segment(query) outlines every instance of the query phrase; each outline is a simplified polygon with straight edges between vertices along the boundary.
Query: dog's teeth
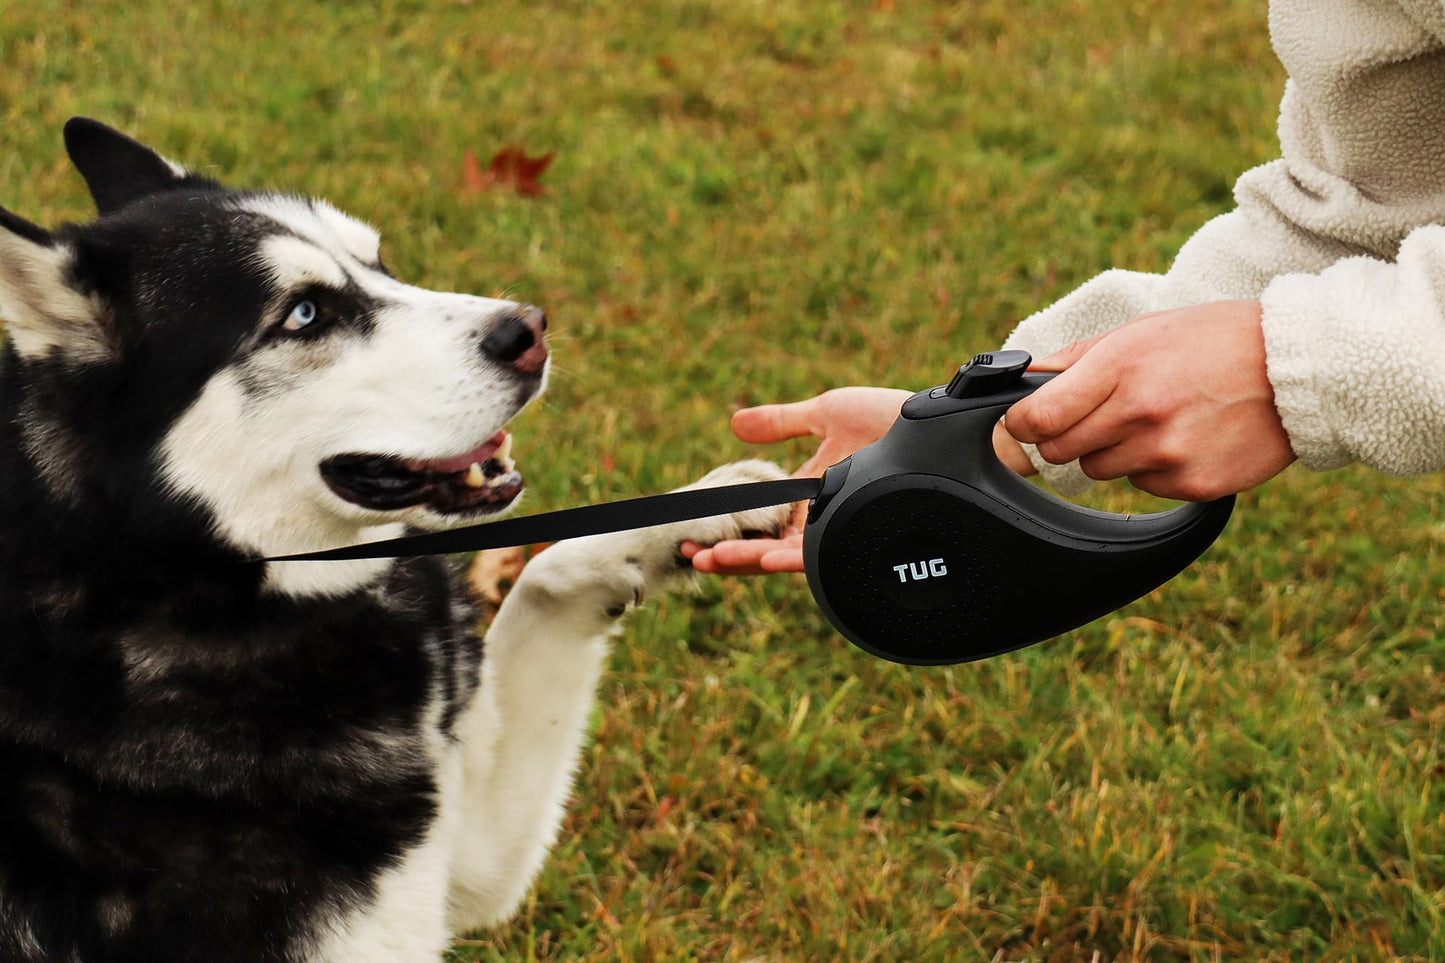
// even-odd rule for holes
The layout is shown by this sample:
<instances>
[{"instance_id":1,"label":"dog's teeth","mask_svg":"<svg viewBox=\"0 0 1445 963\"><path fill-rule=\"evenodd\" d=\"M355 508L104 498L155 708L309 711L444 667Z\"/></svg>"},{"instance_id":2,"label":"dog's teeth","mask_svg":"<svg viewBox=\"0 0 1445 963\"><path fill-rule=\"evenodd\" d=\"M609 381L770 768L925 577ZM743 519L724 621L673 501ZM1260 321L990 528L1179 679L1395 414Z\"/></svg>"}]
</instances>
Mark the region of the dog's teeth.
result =
<instances>
[{"instance_id":1,"label":"dog's teeth","mask_svg":"<svg viewBox=\"0 0 1445 963\"><path fill-rule=\"evenodd\" d=\"M507 434L502 442L496 450L494 456L497 460L510 469L511 465L510 458L513 442L513 435Z\"/></svg>"},{"instance_id":2,"label":"dog's teeth","mask_svg":"<svg viewBox=\"0 0 1445 963\"><path fill-rule=\"evenodd\" d=\"M470 466L466 474L464 481L467 486L473 488L483 488L487 481L479 463L474 462Z\"/></svg>"}]
</instances>

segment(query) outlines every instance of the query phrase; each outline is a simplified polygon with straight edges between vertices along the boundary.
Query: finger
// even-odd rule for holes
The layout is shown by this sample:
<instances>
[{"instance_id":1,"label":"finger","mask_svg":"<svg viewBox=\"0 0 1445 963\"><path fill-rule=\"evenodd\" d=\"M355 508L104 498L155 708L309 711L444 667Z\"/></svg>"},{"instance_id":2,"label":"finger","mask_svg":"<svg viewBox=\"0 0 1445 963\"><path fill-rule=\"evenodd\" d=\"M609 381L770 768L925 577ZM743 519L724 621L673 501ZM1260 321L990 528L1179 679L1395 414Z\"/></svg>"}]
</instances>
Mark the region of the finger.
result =
<instances>
[{"instance_id":1,"label":"finger","mask_svg":"<svg viewBox=\"0 0 1445 963\"><path fill-rule=\"evenodd\" d=\"M780 539L771 539L765 538L726 540L718 543L712 547L713 561L719 566L729 568L740 566L752 566L757 564L763 556L773 551L788 549L801 544L801 535L790 535Z\"/></svg>"},{"instance_id":2,"label":"finger","mask_svg":"<svg viewBox=\"0 0 1445 963\"><path fill-rule=\"evenodd\" d=\"M805 571L803 551L800 546L776 550L765 554L760 561L760 566L764 573L801 572Z\"/></svg>"},{"instance_id":3,"label":"finger","mask_svg":"<svg viewBox=\"0 0 1445 963\"><path fill-rule=\"evenodd\" d=\"M762 565L744 565L740 567L727 568L717 564L712 555L712 548L705 548L692 558L692 568L700 573L710 575L765 575Z\"/></svg>"},{"instance_id":4,"label":"finger","mask_svg":"<svg viewBox=\"0 0 1445 963\"><path fill-rule=\"evenodd\" d=\"M1060 465L1089 456L1101 455L1107 451L1116 457L1121 453L1116 448L1127 436L1128 425L1121 423L1107 400L1061 434L1037 443L1038 452L1043 459L1052 464ZM1123 477L1128 471L1106 477ZM1099 476L1090 475L1098 480Z\"/></svg>"},{"instance_id":5,"label":"finger","mask_svg":"<svg viewBox=\"0 0 1445 963\"><path fill-rule=\"evenodd\" d=\"M1152 466L1139 465L1137 458L1130 455L1126 445L1117 445L1086 453L1079 460L1079 468L1088 477L1097 481L1105 481L1128 477L1140 473L1152 470Z\"/></svg>"},{"instance_id":6,"label":"finger","mask_svg":"<svg viewBox=\"0 0 1445 963\"><path fill-rule=\"evenodd\" d=\"M1114 391L1117 374L1095 352L1085 355L1057 376L1008 409L1005 418L1005 428L1017 441L1035 444L1060 436L1102 405Z\"/></svg>"},{"instance_id":7,"label":"finger","mask_svg":"<svg viewBox=\"0 0 1445 963\"><path fill-rule=\"evenodd\" d=\"M691 556L694 568L703 572L722 574L761 574L760 561L766 553L783 548L783 543L779 540L749 539L720 542L710 547L700 548Z\"/></svg>"},{"instance_id":8,"label":"finger","mask_svg":"<svg viewBox=\"0 0 1445 963\"><path fill-rule=\"evenodd\" d=\"M1161 311L1141 314L1115 327L1088 338L1073 342L1061 349L1031 363L1029 371L1062 371L1071 366L1105 339L1140 321L1156 317L1169 312Z\"/></svg>"},{"instance_id":9,"label":"finger","mask_svg":"<svg viewBox=\"0 0 1445 963\"><path fill-rule=\"evenodd\" d=\"M1250 482L1216 474L1183 468L1173 468L1135 473L1128 476L1130 483L1135 487L1150 494L1163 498L1188 502L1207 502L1237 493L1250 487Z\"/></svg>"},{"instance_id":10,"label":"finger","mask_svg":"<svg viewBox=\"0 0 1445 963\"><path fill-rule=\"evenodd\" d=\"M704 546L694 542L685 541L679 545L680 555L693 563L693 567L699 571L710 573L724 572L723 570L756 565L757 561L768 549L759 548L754 552L740 552L735 554L729 565L719 559L715 551L718 545ZM740 540L738 544L751 544L751 540L745 543Z\"/></svg>"},{"instance_id":11,"label":"finger","mask_svg":"<svg viewBox=\"0 0 1445 963\"><path fill-rule=\"evenodd\" d=\"M725 564L717 560L716 555L706 562L711 567L705 570L711 574L728 575L754 575L804 571L803 554L800 542L797 546L782 543L782 547L774 548L764 552L757 559L749 558Z\"/></svg>"},{"instance_id":12,"label":"finger","mask_svg":"<svg viewBox=\"0 0 1445 963\"><path fill-rule=\"evenodd\" d=\"M1063 371L1073 365L1112 331L1107 331L1093 337L1073 342L1061 349L1043 358L1032 361L1028 370L1033 371Z\"/></svg>"},{"instance_id":13,"label":"finger","mask_svg":"<svg viewBox=\"0 0 1445 963\"><path fill-rule=\"evenodd\" d=\"M680 547L681 554L692 563L694 569L699 572L712 574L717 572L717 565L713 557L713 553L711 547L704 547L691 543L684 542Z\"/></svg>"},{"instance_id":14,"label":"finger","mask_svg":"<svg viewBox=\"0 0 1445 963\"><path fill-rule=\"evenodd\" d=\"M1079 458L1081 470L1096 481L1128 477L1132 484L1136 478L1145 478L1152 487L1141 489L1154 494L1161 494L1154 489L1161 484L1168 484L1175 493L1183 489L1181 469L1189 466L1188 449L1167 443L1168 433L1158 430L1130 431L1126 429L1121 435L1118 443L1100 448ZM1185 498L1179 494L1171 494L1164 497Z\"/></svg>"},{"instance_id":15,"label":"finger","mask_svg":"<svg viewBox=\"0 0 1445 963\"><path fill-rule=\"evenodd\" d=\"M1037 474L1037 470L1025 451L1005 430L1002 419L994 424L992 435L992 441L995 453L1000 462L1015 472L1025 477Z\"/></svg>"},{"instance_id":16,"label":"finger","mask_svg":"<svg viewBox=\"0 0 1445 963\"><path fill-rule=\"evenodd\" d=\"M1136 472L1128 476L1129 483L1135 488L1160 498L1185 501L1206 500L1217 496L1199 492L1183 484L1175 471L1162 470L1156 471Z\"/></svg>"},{"instance_id":17,"label":"finger","mask_svg":"<svg viewBox=\"0 0 1445 963\"><path fill-rule=\"evenodd\" d=\"M750 443L771 443L814 433L811 420L812 405L811 400L786 404L773 404L741 409L732 415L731 424L733 432L740 440Z\"/></svg>"},{"instance_id":18,"label":"finger","mask_svg":"<svg viewBox=\"0 0 1445 963\"><path fill-rule=\"evenodd\" d=\"M709 548L703 548L692 543L685 543L684 555L691 558L694 568L700 572L725 575L750 575L802 570L802 536L798 535L779 540L769 539L731 540L719 543Z\"/></svg>"}]
</instances>

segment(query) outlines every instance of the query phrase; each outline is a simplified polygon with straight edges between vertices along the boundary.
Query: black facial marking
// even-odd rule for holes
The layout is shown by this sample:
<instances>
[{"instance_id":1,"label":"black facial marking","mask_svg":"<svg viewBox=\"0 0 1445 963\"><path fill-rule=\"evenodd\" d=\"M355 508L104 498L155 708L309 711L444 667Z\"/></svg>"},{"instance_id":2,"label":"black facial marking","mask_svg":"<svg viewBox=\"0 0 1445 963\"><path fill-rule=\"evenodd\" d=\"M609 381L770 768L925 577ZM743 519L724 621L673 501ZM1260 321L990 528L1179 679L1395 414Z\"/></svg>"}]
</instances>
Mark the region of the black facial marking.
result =
<instances>
[{"instance_id":1,"label":"black facial marking","mask_svg":"<svg viewBox=\"0 0 1445 963\"><path fill-rule=\"evenodd\" d=\"M376 313L384 303L369 294L348 275L348 283L340 289L327 285L310 284L289 291L276 318L263 329L261 340L286 341L309 341L346 333L365 337L374 333ZM293 307L301 301L309 301L315 305L317 316L313 322L300 330L285 329L285 321Z\"/></svg>"}]
</instances>

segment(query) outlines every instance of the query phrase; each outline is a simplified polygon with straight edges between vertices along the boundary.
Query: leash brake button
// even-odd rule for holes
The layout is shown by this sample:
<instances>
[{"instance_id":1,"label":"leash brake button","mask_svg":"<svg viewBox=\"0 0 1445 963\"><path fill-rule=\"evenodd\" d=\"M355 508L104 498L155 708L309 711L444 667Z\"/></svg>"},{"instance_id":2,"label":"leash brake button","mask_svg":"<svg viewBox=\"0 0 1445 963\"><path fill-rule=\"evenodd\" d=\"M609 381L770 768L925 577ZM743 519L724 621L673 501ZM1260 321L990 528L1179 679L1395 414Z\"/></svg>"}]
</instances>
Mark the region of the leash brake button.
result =
<instances>
[{"instance_id":1,"label":"leash brake button","mask_svg":"<svg viewBox=\"0 0 1445 963\"><path fill-rule=\"evenodd\" d=\"M980 397L997 393L1016 384L1031 362L1031 357L1028 352L1019 350L1002 350L975 356L969 364L962 366L945 390L947 396L957 399Z\"/></svg>"}]
</instances>

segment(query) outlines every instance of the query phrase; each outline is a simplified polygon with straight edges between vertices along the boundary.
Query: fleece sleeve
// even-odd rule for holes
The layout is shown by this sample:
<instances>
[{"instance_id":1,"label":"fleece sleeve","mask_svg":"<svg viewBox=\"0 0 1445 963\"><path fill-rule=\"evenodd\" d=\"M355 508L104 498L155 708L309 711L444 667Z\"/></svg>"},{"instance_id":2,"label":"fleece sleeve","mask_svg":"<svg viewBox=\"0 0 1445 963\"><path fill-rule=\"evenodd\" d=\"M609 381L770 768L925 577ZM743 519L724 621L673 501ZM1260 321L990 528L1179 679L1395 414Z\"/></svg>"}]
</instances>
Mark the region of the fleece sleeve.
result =
<instances>
[{"instance_id":1,"label":"fleece sleeve","mask_svg":"<svg viewBox=\"0 0 1445 963\"><path fill-rule=\"evenodd\" d=\"M1445 227L1434 225L1418 229L1405 240L1394 263L1361 256L1343 260L1319 274L1289 274L1273 280L1262 296L1266 355L1277 408L1296 454L1307 467L1322 470L1360 462L1394 474L1415 474L1445 469Z\"/></svg>"},{"instance_id":2,"label":"fleece sleeve","mask_svg":"<svg viewBox=\"0 0 1445 963\"><path fill-rule=\"evenodd\" d=\"M1235 185L1236 209L1207 223L1185 244L1166 275L1110 270L1021 323L1005 343L1040 357L1152 311L1222 299L1262 299L1269 288L1266 344L1271 377L1291 410L1284 424L1306 465L1323 466L1362 456L1363 449L1332 447L1325 457L1319 439L1336 431L1320 427L1322 413L1343 401L1310 396L1311 391L1329 391L1330 375L1316 367L1338 360L1318 346L1298 343L1376 324L1376 312L1312 324L1312 306L1328 299L1324 285L1364 285L1363 278L1347 282L1341 275L1370 273L1395 261L1405 239L1421 227L1445 222L1445 18L1438 0L1400 0L1399 4L1363 4L1353 0L1273 0L1270 11L1271 37L1290 76L1280 108L1279 129L1282 158L1246 172ZM1075 465L1051 467L1029 452L1047 480L1066 494L1081 491L1089 483ZM1442 247L1422 243L1410 249L1427 259ZM1350 265L1322 280L1336 261ZM1347 391L1348 377L1332 389ZM1382 467L1396 462L1365 458ZM1307 302L1308 287L1321 293ZM1284 275L1297 280L1273 286ZM1370 337L1361 330L1352 343Z\"/></svg>"}]
</instances>

